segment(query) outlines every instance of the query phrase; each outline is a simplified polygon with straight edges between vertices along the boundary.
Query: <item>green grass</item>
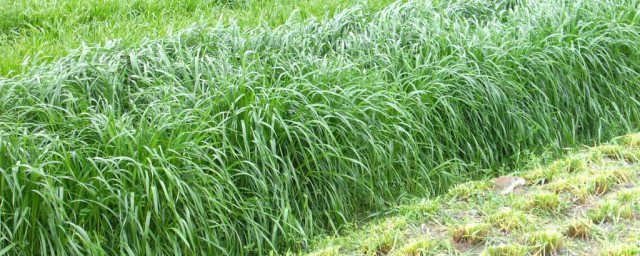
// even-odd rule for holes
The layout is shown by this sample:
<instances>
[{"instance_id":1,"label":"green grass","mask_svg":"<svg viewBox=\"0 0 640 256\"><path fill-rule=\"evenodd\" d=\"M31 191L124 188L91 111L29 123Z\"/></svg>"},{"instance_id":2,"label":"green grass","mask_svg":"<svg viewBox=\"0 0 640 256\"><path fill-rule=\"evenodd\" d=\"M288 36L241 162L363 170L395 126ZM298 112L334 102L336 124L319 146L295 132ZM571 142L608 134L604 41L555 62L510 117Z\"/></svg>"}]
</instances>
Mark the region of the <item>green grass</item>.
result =
<instances>
[{"instance_id":1,"label":"green grass","mask_svg":"<svg viewBox=\"0 0 640 256\"><path fill-rule=\"evenodd\" d=\"M192 27L171 37L134 44L116 43L81 48L49 65L35 65L24 74L0 81L0 246L12 254L149 254L239 255L304 250L316 235L338 232L345 224L408 197L438 195L460 181L500 174L502 168L521 168L528 153L598 141L639 128L640 32L637 1L535 1L453 0L436 2L418 1L393 5L377 13L360 6L321 20L291 19L278 28L260 26L249 29L221 23L205 28ZM483 193L469 193L464 187L459 195L469 201L482 199ZM567 201L561 200L544 214L563 212ZM380 249L391 250L397 238L391 237ZM580 171L579 164L555 169L556 174L569 169ZM548 196L530 205L546 204ZM450 243L432 245L450 250Z\"/></svg>"},{"instance_id":2,"label":"green grass","mask_svg":"<svg viewBox=\"0 0 640 256\"><path fill-rule=\"evenodd\" d=\"M12 76L22 73L31 66L58 59L72 50L84 45L103 44L110 40L118 40L123 44L134 45L150 38L161 38L170 36L194 24L202 26L211 26L220 22L227 23L233 22L248 28L260 25L276 26L285 23L292 13L303 20L314 17L323 18L355 5L361 5L370 11L378 10L390 4L392 0L373 1L353 0L331 0L327 1L307 0L136 0L129 1L115 0L0 0L0 67L0 76Z\"/></svg>"}]
</instances>

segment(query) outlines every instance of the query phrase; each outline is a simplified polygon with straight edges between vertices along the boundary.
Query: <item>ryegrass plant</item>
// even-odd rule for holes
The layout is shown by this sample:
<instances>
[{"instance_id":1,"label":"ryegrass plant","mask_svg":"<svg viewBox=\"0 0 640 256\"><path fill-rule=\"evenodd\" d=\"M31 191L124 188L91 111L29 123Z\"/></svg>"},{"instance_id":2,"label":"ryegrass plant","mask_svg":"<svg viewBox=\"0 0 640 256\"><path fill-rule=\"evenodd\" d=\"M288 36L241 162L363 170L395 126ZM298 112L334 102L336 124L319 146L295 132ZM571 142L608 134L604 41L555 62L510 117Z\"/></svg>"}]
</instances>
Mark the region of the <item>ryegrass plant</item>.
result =
<instances>
[{"instance_id":1,"label":"ryegrass plant","mask_svg":"<svg viewBox=\"0 0 640 256\"><path fill-rule=\"evenodd\" d=\"M477 0L399 2L373 15L356 7L327 20L301 22L293 18L274 30L265 26L244 31L235 25L218 25L205 29L191 29L175 37L147 41L136 47L117 44L83 48L50 65L36 66L23 75L0 81L0 248L14 254L240 255L304 249L309 238L326 230L338 230L341 224L407 195L433 195L462 180L493 174L489 170L511 164L523 150L563 147L598 140L638 128L640 120L638 1L513 1Z\"/></svg>"}]
</instances>

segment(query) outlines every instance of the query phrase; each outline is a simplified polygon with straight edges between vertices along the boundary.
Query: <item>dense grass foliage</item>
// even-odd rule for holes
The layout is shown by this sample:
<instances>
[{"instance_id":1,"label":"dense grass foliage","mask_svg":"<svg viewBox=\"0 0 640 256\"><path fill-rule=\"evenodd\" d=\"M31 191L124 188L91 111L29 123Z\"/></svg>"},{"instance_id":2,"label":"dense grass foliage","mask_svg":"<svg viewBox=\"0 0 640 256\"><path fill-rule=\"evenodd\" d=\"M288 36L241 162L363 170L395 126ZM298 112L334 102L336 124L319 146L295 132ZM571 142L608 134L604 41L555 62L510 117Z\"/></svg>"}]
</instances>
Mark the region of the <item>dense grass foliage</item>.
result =
<instances>
[{"instance_id":1,"label":"dense grass foliage","mask_svg":"<svg viewBox=\"0 0 640 256\"><path fill-rule=\"evenodd\" d=\"M263 254L270 250L303 249L309 237L334 228L362 213L377 210L405 195L433 195L462 180L486 175L504 164L513 166L521 152L552 146L558 148L636 129L640 123L640 82L638 0L574 1L542 0L538 1L452 0L439 2L417 1L395 5L374 14L354 8L323 21L289 21L279 28L259 27L246 31L232 25L185 31L180 36L143 43L135 48L116 44L80 50L51 65L39 66L24 75L0 81L0 246L3 252L29 254L231 255Z\"/></svg>"},{"instance_id":2,"label":"dense grass foliage","mask_svg":"<svg viewBox=\"0 0 640 256\"><path fill-rule=\"evenodd\" d=\"M295 10L300 17L320 16L329 15L359 3L369 10L378 10L390 4L393 0L366 1L362 0L229 0L67 0L0 0L0 67L0 76L13 76L22 72L26 67L57 59L83 44L103 43L108 40L117 38L122 44L134 45L148 38L160 38L169 36L194 24L205 26L221 21L228 22L232 18L240 27L252 27L262 23L274 26L284 23Z\"/></svg>"}]
</instances>

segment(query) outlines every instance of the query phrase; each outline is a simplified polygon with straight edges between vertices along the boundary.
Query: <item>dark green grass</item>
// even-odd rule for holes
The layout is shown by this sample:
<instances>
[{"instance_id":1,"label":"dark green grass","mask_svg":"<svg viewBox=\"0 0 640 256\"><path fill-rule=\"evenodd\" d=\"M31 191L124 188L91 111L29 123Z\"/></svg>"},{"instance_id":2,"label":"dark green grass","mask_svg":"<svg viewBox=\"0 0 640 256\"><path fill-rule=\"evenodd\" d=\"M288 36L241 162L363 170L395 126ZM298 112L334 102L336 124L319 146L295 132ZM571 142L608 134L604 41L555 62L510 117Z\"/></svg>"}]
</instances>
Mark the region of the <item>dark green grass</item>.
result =
<instances>
[{"instance_id":1,"label":"dark green grass","mask_svg":"<svg viewBox=\"0 0 640 256\"><path fill-rule=\"evenodd\" d=\"M115 44L81 49L50 65L36 66L24 75L0 81L0 247L13 254L241 255L303 249L310 237L338 227L356 216L380 209L404 196L437 194L459 181L495 174L500 167L517 167L522 152L587 143L637 129L640 122L638 1L511 1L451 1L417 1L393 6L374 14L356 7L319 22L290 20L277 29L262 26L246 31L235 25L188 30L177 36L130 46Z\"/></svg>"}]
</instances>

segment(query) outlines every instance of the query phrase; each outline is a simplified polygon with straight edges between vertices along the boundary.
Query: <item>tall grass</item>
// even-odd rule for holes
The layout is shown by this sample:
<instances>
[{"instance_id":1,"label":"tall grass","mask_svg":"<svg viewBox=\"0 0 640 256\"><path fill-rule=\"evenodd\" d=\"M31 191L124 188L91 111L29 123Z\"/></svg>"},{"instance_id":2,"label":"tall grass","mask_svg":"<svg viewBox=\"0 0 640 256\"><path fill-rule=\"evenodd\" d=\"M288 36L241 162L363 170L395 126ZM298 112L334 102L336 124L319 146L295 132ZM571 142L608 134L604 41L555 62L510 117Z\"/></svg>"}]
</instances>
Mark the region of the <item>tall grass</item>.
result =
<instances>
[{"instance_id":1,"label":"tall grass","mask_svg":"<svg viewBox=\"0 0 640 256\"><path fill-rule=\"evenodd\" d=\"M114 44L80 50L51 65L38 66L24 75L0 81L0 249L11 254L241 255L304 249L309 238L408 195L431 196L462 180L490 174L505 164L512 165L521 152L549 147L561 147L603 139L613 134L637 129L640 123L638 0L582 1L538 1L452 0L435 2L419 1L393 5L373 15L356 7L323 21L289 21L279 28L259 27L246 31L232 25L185 31L181 36L146 42L136 48Z\"/></svg>"},{"instance_id":2,"label":"tall grass","mask_svg":"<svg viewBox=\"0 0 640 256\"><path fill-rule=\"evenodd\" d=\"M50 62L67 54L69 50L77 48L85 44L103 43L108 40L116 38L123 44L134 45L149 38L161 38L170 36L194 24L205 26L221 21L228 22L232 20L242 27L252 27L262 23L274 26L284 23L294 11L302 18L313 16L321 17L331 15L360 2L367 10L378 10L389 4L394 0L379 0L375 1L355 0L194 0L11 0L0 0L0 76L14 76L21 73L30 66Z\"/></svg>"}]
</instances>

